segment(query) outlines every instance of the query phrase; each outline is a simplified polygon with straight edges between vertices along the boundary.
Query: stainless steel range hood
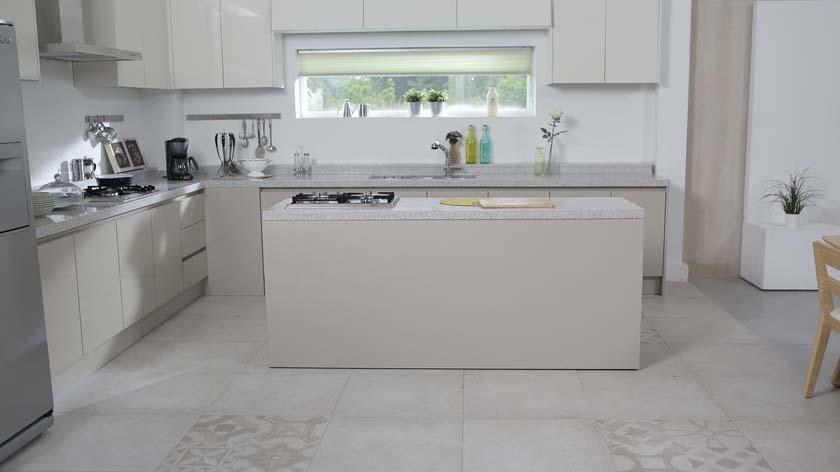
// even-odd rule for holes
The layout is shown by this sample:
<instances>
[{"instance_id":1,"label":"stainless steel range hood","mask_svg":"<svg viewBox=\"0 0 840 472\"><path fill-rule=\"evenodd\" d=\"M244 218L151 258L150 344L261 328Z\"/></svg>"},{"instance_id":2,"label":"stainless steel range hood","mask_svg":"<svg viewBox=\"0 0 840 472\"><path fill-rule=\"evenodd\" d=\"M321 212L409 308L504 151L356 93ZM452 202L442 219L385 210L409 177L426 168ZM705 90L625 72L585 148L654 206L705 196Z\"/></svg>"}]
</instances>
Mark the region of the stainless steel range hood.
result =
<instances>
[{"instance_id":1,"label":"stainless steel range hood","mask_svg":"<svg viewBox=\"0 0 840 472\"><path fill-rule=\"evenodd\" d=\"M81 0L36 0L36 8L38 32L40 47L40 58L71 62L98 62L131 61L142 60L142 53L138 52L111 48L99 45L87 44L85 40L85 31Z\"/></svg>"}]
</instances>

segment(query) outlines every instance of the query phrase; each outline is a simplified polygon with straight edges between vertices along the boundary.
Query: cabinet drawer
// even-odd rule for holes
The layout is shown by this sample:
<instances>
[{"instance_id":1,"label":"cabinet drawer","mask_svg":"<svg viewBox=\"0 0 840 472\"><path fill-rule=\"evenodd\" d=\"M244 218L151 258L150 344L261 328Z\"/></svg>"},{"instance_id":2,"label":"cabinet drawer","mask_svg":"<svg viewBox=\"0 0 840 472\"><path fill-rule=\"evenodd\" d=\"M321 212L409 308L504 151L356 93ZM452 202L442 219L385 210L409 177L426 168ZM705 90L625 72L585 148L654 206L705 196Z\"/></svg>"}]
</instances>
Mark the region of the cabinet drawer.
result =
<instances>
[{"instance_id":1,"label":"cabinet drawer","mask_svg":"<svg viewBox=\"0 0 840 472\"><path fill-rule=\"evenodd\" d=\"M183 199L179 201L180 210L181 228L186 228L195 224L205 219L205 211L204 194L200 193Z\"/></svg>"},{"instance_id":2,"label":"cabinet drawer","mask_svg":"<svg viewBox=\"0 0 840 472\"><path fill-rule=\"evenodd\" d=\"M183 261L183 287L189 287L208 277L207 256L206 250L199 253Z\"/></svg>"},{"instance_id":3,"label":"cabinet drawer","mask_svg":"<svg viewBox=\"0 0 840 472\"><path fill-rule=\"evenodd\" d=\"M182 258L186 258L202 249L206 248L206 227L205 222L202 221L181 230L181 252Z\"/></svg>"}]
</instances>

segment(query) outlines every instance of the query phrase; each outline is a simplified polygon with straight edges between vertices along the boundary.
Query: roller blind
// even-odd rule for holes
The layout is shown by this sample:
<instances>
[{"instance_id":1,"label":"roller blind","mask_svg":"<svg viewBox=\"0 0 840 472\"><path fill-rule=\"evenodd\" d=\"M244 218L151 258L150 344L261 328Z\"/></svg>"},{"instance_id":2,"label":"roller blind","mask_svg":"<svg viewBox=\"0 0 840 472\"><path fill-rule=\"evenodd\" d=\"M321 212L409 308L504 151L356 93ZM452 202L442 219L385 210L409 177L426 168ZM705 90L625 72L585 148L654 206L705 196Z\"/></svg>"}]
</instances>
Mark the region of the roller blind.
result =
<instances>
[{"instance_id":1,"label":"roller blind","mask_svg":"<svg viewBox=\"0 0 840 472\"><path fill-rule=\"evenodd\" d=\"M497 75L530 74L532 69L533 55L533 47L511 47L510 48L438 49L391 49L369 50L338 50L326 51L298 50L299 76L357 76L442 75Z\"/></svg>"}]
</instances>

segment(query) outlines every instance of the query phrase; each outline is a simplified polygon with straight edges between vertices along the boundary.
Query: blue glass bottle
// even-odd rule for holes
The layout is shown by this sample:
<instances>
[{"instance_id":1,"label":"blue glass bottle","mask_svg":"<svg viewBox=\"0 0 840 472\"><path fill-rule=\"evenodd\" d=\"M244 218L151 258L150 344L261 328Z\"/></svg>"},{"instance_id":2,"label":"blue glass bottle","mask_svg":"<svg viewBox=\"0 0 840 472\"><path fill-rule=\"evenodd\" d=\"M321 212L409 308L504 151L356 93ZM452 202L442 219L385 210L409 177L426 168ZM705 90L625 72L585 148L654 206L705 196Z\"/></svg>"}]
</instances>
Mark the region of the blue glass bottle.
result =
<instances>
[{"instance_id":1,"label":"blue glass bottle","mask_svg":"<svg viewBox=\"0 0 840 472\"><path fill-rule=\"evenodd\" d=\"M480 141L480 164L491 164L493 161L493 144L489 132L490 134L489 126L485 124L482 127L483 132L482 137Z\"/></svg>"}]
</instances>

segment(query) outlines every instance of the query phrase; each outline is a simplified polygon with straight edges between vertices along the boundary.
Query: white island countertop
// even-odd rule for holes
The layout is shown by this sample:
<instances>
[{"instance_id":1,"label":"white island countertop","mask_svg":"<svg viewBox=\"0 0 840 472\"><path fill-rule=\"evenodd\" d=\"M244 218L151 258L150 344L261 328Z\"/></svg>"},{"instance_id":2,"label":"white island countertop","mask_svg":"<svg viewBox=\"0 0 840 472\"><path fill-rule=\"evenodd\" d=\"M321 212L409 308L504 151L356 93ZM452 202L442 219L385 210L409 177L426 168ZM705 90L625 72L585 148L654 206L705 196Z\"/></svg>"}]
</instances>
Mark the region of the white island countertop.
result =
<instances>
[{"instance_id":1,"label":"white island countertop","mask_svg":"<svg viewBox=\"0 0 840 472\"><path fill-rule=\"evenodd\" d=\"M290 208L288 199L263 212L263 221L358 221L441 220L582 220L605 219L644 219L644 209L622 198L578 197L576 198L553 198L554 208L521 208L487 209L476 207L452 206L440 204L440 198L400 198L394 208L328 208L322 207Z\"/></svg>"}]
</instances>

